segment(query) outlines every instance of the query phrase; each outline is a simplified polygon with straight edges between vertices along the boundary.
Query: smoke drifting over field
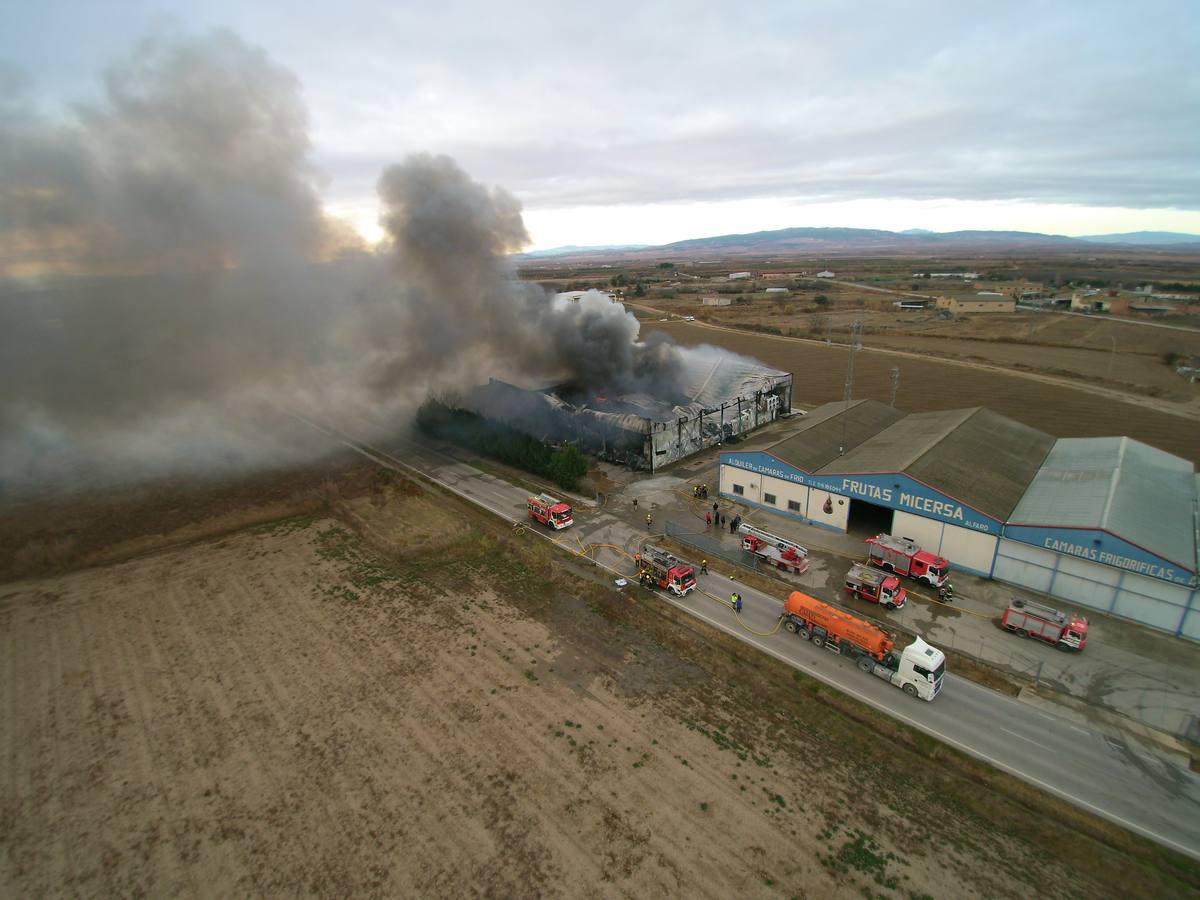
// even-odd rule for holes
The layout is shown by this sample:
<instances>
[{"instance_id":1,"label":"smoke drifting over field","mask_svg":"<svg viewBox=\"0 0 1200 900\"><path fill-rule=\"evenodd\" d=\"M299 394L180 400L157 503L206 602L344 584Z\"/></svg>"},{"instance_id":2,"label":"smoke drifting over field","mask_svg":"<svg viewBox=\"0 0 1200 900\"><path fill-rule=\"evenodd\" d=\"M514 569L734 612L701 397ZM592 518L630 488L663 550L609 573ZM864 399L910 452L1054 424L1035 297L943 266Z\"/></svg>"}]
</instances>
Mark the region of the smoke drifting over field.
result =
<instances>
[{"instance_id":1,"label":"smoke drifting over field","mask_svg":"<svg viewBox=\"0 0 1200 900\"><path fill-rule=\"evenodd\" d=\"M505 255L528 242L517 200L505 191L476 184L448 157L416 156L385 170L379 183L387 245L368 251L347 228L323 215L309 155L307 117L296 78L230 33L220 32L199 38L159 37L145 41L104 74L102 98L58 119L42 115L20 94L16 78L0 79L0 474L8 489L52 482L84 470L91 479L269 465L302 459L307 450L290 434L271 425L287 408L328 417L367 411L392 427L431 391L468 388L491 375L518 380L568 379L600 389L671 391L683 351L668 342L640 342L635 318L597 293L568 304L518 280Z\"/></svg>"}]
</instances>

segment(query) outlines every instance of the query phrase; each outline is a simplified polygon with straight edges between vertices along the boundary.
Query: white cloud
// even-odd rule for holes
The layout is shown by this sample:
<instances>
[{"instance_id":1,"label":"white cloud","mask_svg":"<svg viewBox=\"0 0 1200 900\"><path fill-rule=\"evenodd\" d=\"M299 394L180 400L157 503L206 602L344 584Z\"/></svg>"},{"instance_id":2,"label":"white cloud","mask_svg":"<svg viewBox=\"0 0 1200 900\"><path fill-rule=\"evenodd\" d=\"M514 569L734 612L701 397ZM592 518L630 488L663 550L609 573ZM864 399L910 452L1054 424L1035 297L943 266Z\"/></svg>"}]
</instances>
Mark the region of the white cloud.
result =
<instances>
[{"instance_id":1,"label":"white cloud","mask_svg":"<svg viewBox=\"0 0 1200 900\"><path fill-rule=\"evenodd\" d=\"M376 178L385 165L413 151L448 153L481 180L505 186L523 199L538 243L640 242L781 225L926 226L1078 231L1193 228L1200 201L1200 81L1193 72L1200 45L1193 0L1151 0L1138 6L1078 0L994 4L785 2L733 6L716 2L486 5L448 1L410 6L363 0L316 8L211 0L188 6L183 26L227 25L298 73L312 112L314 159L326 174L325 201L368 228ZM81 52L136 36L150 22L133 6L82 17L64 0L16 9L24 40L10 55L39 81L77 71Z\"/></svg>"}]
</instances>

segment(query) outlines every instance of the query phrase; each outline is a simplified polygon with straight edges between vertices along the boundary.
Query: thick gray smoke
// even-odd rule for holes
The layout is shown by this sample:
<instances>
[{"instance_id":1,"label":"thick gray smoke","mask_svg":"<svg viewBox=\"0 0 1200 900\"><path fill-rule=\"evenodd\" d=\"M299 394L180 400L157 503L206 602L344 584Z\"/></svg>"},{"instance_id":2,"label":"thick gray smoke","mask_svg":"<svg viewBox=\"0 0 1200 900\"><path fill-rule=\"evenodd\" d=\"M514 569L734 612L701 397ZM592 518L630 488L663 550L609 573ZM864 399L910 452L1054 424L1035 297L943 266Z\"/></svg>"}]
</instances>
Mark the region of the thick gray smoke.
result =
<instances>
[{"instance_id":1,"label":"thick gray smoke","mask_svg":"<svg viewBox=\"0 0 1200 900\"><path fill-rule=\"evenodd\" d=\"M598 389L637 390L653 386L657 392L673 391L680 350L670 343L638 341L639 322L623 308L598 292L586 294L579 303L552 300L542 288L518 281L506 256L529 241L516 199L501 189L489 189L473 181L447 157L417 156L387 170L380 179L379 192L384 205L383 223L390 239L395 271L406 292L404 332L409 344L378 374L377 387L394 392L430 373L459 379L465 367L474 367L467 380L486 380L487 376L570 379Z\"/></svg>"},{"instance_id":2,"label":"thick gray smoke","mask_svg":"<svg viewBox=\"0 0 1200 900\"><path fill-rule=\"evenodd\" d=\"M635 318L597 293L568 304L518 280L506 255L528 241L518 203L510 194L475 183L447 157L416 156L383 172L379 185L389 246L370 252L321 212L315 175L310 166L306 112L295 77L226 31L198 38L160 37L145 41L104 75L102 99L57 118L43 115L22 98L16 78L0 78L0 455L0 480L10 489L84 475L92 479L126 478L140 474L271 465L304 457L307 445L280 423L291 408L319 417L370 409L373 420L395 423L432 391L468 388L492 376L528 381L571 380L593 389L673 391L682 351L667 342L640 342Z\"/></svg>"}]
</instances>

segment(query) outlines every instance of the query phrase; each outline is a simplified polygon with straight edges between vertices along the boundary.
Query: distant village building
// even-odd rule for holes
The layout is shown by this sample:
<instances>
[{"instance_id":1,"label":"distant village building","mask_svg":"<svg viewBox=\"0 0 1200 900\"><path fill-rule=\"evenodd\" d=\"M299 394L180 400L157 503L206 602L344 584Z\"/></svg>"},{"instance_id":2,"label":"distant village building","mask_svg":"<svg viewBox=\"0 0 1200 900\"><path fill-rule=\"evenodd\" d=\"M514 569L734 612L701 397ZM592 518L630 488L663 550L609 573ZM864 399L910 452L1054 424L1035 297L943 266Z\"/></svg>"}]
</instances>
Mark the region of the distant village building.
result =
<instances>
[{"instance_id":1,"label":"distant village building","mask_svg":"<svg viewBox=\"0 0 1200 900\"><path fill-rule=\"evenodd\" d=\"M728 280L746 280L752 278L752 273L747 271L742 272L735 272L728 275Z\"/></svg>"},{"instance_id":2,"label":"distant village building","mask_svg":"<svg viewBox=\"0 0 1200 900\"><path fill-rule=\"evenodd\" d=\"M701 298L702 306L722 307L732 305L732 298L728 296L705 296Z\"/></svg>"},{"instance_id":3,"label":"distant village building","mask_svg":"<svg viewBox=\"0 0 1200 900\"><path fill-rule=\"evenodd\" d=\"M763 273L760 277L764 280L770 281L789 280L795 277L797 273L785 272L770 272L768 273Z\"/></svg>"},{"instance_id":4,"label":"distant village building","mask_svg":"<svg viewBox=\"0 0 1200 900\"><path fill-rule=\"evenodd\" d=\"M893 302L895 306L902 310L923 310L929 305L930 301L922 299L908 298Z\"/></svg>"},{"instance_id":5,"label":"distant village building","mask_svg":"<svg viewBox=\"0 0 1200 900\"><path fill-rule=\"evenodd\" d=\"M929 278L960 278L966 281L976 281L979 277L979 273L930 273Z\"/></svg>"},{"instance_id":6,"label":"distant village building","mask_svg":"<svg viewBox=\"0 0 1200 900\"><path fill-rule=\"evenodd\" d=\"M997 296L979 296L967 298L953 297L941 297L937 299L936 304L938 308L947 310L956 315L964 313L1009 313L1015 311L1016 303L1015 299Z\"/></svg>"},{"instance_id":7,"label":"distant village building","mask_svg":"<svg viewBox=\"0 0 1200 900\"><path fill-rule=\"evenodd\" d=\"M828 270L817 272L816 277L819 278L826 278L831 279L835 277L835 273Z\"/></svg>"},{"instance_id":8,"label":"distant village building","mask_svg":"<svg viewBox=\"0 0 1200 900\"><path fill-rule=\"evenodd\" d=\"M1146 315L1155 316L1160 316L1169 314L1176 311L1174 304L1158 302L1143 302L1130 302L1128 308L1130 312Z\"/></svg>"},{"instance_id":9,"label":"distant village building","mask_svg":"<svg viewBox=\"0 0 1200 900\"><path fill-rule=\"evenodd\" d=\"M772 294L777 293L788 293L788 289L781 287L771 287L765 289L764 293Z\"/></svg>"}]
</instances>

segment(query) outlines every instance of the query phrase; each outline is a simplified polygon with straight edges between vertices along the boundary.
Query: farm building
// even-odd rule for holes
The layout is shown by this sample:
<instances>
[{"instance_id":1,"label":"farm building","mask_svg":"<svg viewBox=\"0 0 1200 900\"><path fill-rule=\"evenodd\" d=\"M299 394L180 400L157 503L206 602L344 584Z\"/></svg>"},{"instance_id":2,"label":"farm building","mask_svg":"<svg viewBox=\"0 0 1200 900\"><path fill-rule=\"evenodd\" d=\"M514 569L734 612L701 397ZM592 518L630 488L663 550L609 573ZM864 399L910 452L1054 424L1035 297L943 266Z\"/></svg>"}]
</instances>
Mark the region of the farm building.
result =
<instances>
[{"instance_id":1,"label":"farm building","mask_svg":"<svg viewBox=\"0 0 1200 900\"><path fill-rule=\"evenodd\" d=\"M999 313L1014 312L1016 307L1016 301L1010 298L1006 298L999 294L977 295L973 297L940 297L936 303L937 307L949 310L956 315L966 313Z\"/></svg>"},{"instance_id":2,"label":"farm building","mask_svg":"<svg viewBox=\"0 0 1200 900\"><path fill-rule=\"evenodd\" d=\"M764 450L723 452L720 458L720 494L836 531L870 534L885 532L911 537L965 572L1014 584L1200 641L1196 510L1200 484L1192 463L1128 438L1057 438L983 408L904 414L879 402L827 403L806 416L789 436Z\"/></svg>"},{"instance_id":3,"label":"farm building","mask_svg":"<svg viewBox=\"0 0 1200 900\"><path fill-rule=\"evenodd\" d=\"M716 352L685 356L678 397L661 397L642 393L617 395L565 383L542 389L527 389L494 379L468 393L462 404L485 418L502 422L542 440L554 442L569 441L614 462L652 471L728 440L746 434L791 412L792 376L735 355Z\"/></svg>"}]
</instances>

